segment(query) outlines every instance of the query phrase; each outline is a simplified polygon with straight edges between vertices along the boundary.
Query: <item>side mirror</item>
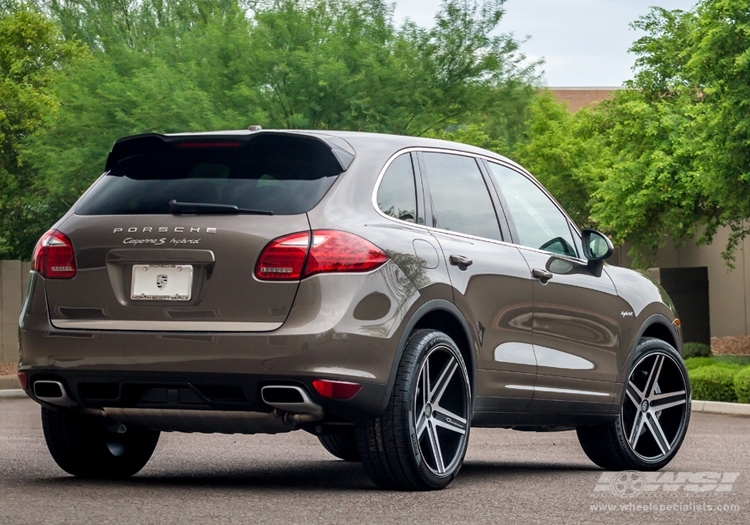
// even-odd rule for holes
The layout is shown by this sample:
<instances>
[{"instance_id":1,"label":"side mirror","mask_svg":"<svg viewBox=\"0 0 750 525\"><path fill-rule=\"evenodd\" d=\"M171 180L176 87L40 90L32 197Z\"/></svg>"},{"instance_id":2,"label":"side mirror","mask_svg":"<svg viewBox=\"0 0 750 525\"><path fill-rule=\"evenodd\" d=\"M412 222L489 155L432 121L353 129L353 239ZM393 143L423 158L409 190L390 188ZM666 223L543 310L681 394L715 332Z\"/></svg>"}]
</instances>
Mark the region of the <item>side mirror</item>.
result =
<instances>
[{"instance_id":1,"label":"side mirror","mask_svg":"<svg viewBox=\"0 0 750 525\"><path fill-rule=\"evenodd\" d=\"M603 234L595 230L585 229L582 232L582 242L584 255L588 261L588 267L591 272L597 276L601 275L601 270L603 266L603 262L613 254L614 248L610 240Z\"/></svg>"}]
</instances>

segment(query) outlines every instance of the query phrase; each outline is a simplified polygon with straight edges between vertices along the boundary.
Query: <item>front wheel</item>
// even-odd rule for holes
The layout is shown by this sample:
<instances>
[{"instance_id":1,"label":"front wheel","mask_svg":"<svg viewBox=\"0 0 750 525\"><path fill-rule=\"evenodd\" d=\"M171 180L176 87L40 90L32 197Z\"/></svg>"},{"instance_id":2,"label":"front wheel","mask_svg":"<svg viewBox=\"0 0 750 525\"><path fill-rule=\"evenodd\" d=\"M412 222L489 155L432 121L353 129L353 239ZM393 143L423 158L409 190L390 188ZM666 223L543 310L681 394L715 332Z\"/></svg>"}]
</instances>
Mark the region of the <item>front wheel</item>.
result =
<instances>
[{"instance_id":1,"label":"front wheel","mask_svg":"<svg viewBox=\"0 0 750 525\"><path fill-rule=\"evenodd\" d=\"M141 470L149 460L158 442L159 432L143 428L127 427L114 423L109 423L99 418L54 410L42 407L41 411L44 435L49 450L54 460L64 471L77 477L96 478L127 478Z\"/></svg>"},{"instance_id":2,"label":"front wheel","mask_svg":"<svg viewBox=\"0 0 750 525\"><path fill-rule=\"evenodd\" d=\"M385 413L380 417L357 426L357 440L362 462L368 475L382 488L405 490L432 490L445 488L460 470L468 444L471 414L471 391L467 369L462 354L452 339L442 332L431 330L418 330L411 335L398 367L394 388Z\"/></svg>"},{"instance_id":3,"label":"front wheel","mask_svg":"<svg viewBox=\"0 0 750 525\"><path fill-rule=\"evenodd\" d=\"M593 427L581 427L577 429L579 440L584 451L593 462L607 470L658 470L670 462L682 444L689 424L691 403L691 394L689 380L682 358L672 346L659 339L648 338L641 340L636 350L632 366L625 387L620 414L617 420L608 425Z\"/></svg>"}]
</instances>

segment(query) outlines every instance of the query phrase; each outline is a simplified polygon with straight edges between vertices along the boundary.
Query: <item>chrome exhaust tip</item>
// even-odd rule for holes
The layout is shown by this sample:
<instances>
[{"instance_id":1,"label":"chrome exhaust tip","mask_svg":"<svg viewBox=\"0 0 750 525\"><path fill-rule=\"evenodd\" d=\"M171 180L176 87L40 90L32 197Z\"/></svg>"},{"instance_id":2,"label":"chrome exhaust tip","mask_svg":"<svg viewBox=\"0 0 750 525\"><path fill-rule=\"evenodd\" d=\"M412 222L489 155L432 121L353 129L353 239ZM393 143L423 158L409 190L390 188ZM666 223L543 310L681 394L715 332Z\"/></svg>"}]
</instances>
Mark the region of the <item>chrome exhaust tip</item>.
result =
<instances>
[{"instance_id":1,"label":"chrome exhaust tip","mask_svg":"<svg viewBox=\"0 0 750 525\"><path fill-rule=\"evenodd\" d=\"M38 380L33 383L33 388L34 396L41 401L59 406L64 406L69 407L79 405L75 401L68 396L64 386L60 381L46 380Z\"/></svg>"},{"instance_id":2,"label":"chrome exhaust tip","mask_svg":"<svg viewBox=\"0 0 750 525\"><path fill-rule=\"evenodd\" d=\"M308 392L303 388L298 386L284 385L268 385L261 388L261 396L264 403L284 412L314 414L322 413L323 408L312 400Z\"/></svg>"}]
</instances>

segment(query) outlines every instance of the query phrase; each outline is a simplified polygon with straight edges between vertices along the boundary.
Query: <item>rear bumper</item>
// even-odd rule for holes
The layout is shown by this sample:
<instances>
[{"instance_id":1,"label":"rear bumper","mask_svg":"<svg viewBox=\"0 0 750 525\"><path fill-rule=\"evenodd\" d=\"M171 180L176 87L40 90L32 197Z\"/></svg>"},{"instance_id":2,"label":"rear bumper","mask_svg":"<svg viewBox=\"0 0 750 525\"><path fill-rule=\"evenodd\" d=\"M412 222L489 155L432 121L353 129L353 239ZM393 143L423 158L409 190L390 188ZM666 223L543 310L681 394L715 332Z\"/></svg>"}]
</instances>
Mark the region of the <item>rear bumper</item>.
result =
<instances>
[{"instance_id":1,"label":"rear bumper","mask_svg":"<svg viewBox=\"0 0 750 525\"><path fill-rule=\"evenodd\" d=\"M61 382L77 408L100 408L104 407L231 411L270 413L273 409L262 401L259 389L268 384L288 384L302 386L326 412L326 419L353 421L378 416L385 407L398 344L407 319L422 303L416 288L390 299L391 306L381 318L363 321L361 304L383 287L379 285L389 272L400 272L397 266L390 264L374 273L350 276L315 276L302 283L292 312L282 328L266 333L86 330L59 329L51 324L44 289L44 279L33 273L27 300L20 319L20 371L26 372L30 384L29 394L34 400L33 387L36 380L49 380ZM321 398L311 386L314 379L328 379L360 383L364 387L348 401ZM311 297L315 298L311 306L298 303Z\"/></svg>"},{"instance_id":2,"label":"rear bumper","mask_svg":"<svg viewBox=\"0 0 750 525\"><path fill-rule=\"evenodd\" d=\"M29 380L28 396L41 404L67 408L72 410L91 409L138 409L144 411L196 411L250 412L272 414L273 408L262 401L261 388L268 385L289 385L301 387L322 407L325 414L324 421L341 421L354 422L376 416L385 397L386 386L373 383L362 383L363 387L352 399L344 401L323 398L317 395L312 385L313 378L281 376L269 374L253 375L228 373L224 374L172 372L141 372L137 373L107 370L72 371L55 368L32 368L26 370ZM57 403L36 397L34 385L38 381L57 381L64 387L66 398L65 403ZM209 431L208 429L195 427L194 431ZM189 425L181 430L190 430Z\"/></svg>"}]
</instances>

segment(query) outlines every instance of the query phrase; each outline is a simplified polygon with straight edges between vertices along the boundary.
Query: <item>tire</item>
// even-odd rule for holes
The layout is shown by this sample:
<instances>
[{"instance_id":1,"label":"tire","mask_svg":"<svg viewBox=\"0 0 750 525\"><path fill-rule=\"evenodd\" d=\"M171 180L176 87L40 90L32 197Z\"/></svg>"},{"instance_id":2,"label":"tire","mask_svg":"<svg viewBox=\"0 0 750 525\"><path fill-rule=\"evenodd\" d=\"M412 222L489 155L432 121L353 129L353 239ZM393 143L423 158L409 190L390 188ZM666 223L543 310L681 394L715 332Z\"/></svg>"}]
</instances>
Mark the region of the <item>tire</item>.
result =
<instances>
[{"instance_id":1,"label":"tire","mask_svg":"<svg viewBox=\"0 0 750 525\"><path fill-rule=\"evenodd\" d=\"M380 488L402 490L432 490L445 488L460 471L468 444L472 406L471 391L467 369L460 351L452 339L442 332L431 330L418 330L413 333L408 341L397 370L393 392L383 415L356 427L357 442L364 469Z\"/></svg>"},{"instance_id":2,"label":"tire","mask_svg":"<svg viewBox=\"0 0 750 525\"><path fill-rule=\"evenodd\" d=\"M688 376L681 356L670 344L658 339L646 338L639 341L624 389L619 416L613 423L592 427L578 427L577 432L579 441L585 453L594 463L607 470L635 470L648 471L657 470L668 464L678 451L684 439L690 421L691 393Z\"/></svg>"},{"instance_id":3,"label":"tire","mask_svg":"<svg viewBox=\"0 0 750 525\"><path fill-rule=\"evenodd\" d=\"M346 431L318 436L320 442L326 450L334 456L345 461L349 461L356 462L360 461L360 456L356 441L355 429L351 429Z\"/></svg>"},{"instance_id":4,"label":"tire","mask_svg":"<svg viewBox=\"0 0 750 525\"><path fill-rule=\"evenodd\" d=\"M87 478L108 478L113 479L130 477L142 469L150 458L157 444L159 437L158 431L134 427L129 427L122 433L110 430L104 421L99 418L54 410L42 407L41 412L44 435L49 450L57 465L71 475Z\"/></svg>"}]
</instances>

